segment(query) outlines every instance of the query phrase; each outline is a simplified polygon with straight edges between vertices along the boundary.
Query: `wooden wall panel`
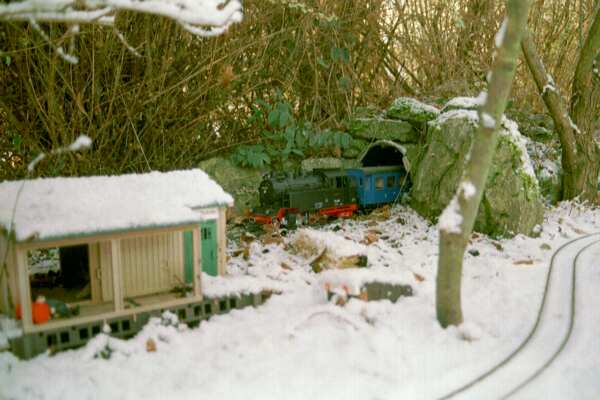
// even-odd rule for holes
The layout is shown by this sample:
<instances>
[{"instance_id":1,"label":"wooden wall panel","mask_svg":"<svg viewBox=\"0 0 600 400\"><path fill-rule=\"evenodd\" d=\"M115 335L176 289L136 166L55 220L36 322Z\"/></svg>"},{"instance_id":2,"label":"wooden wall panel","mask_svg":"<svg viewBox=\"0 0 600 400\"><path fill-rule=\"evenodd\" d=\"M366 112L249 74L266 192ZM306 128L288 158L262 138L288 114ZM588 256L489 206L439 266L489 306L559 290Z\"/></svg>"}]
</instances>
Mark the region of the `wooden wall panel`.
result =
<instances>
[{"instance_id":1,"label":"wooden wall panel","mask_svg":"<svg viewBox=\"0 0 600 400\"><path fill-rule=\"evenodd\" d=\"M121 253L123 280L123 292L125 297L131 297L167 291L184 282L183 267L183 240L181 231L172 233L160 234L137 238L123 239L121 243Z\"/></svg>"}]
</instances>

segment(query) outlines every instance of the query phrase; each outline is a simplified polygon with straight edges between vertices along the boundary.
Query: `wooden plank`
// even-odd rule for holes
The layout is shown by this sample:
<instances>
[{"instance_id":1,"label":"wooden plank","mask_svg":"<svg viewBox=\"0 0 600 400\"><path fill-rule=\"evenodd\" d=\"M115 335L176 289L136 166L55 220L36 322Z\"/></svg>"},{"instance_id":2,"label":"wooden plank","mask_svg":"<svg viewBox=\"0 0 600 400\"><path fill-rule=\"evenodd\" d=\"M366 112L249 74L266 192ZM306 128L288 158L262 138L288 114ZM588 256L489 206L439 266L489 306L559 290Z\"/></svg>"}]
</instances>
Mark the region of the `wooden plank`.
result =
<instances>
[{"instance_id":1,"label":"wooden plank","mask_svg":"<svg viewBox=\"0 0 600 400\"><path fill-rule=\"evenodd\" d=\"M226 250L226 213L227 209L224 207L219 208L219 217L217 223L217 245L218 275L223 277L226 273L226 265L227 261Z\"/></svg>"},{"instance_id":2,"label":"wooden plank","mask_svg":"<svg viewBox=\"0 0 600 400\"><path fill-rule=\"evenodd\" d=\"M124 310L81 317L72 317L68 319L62 319L54 321L50 321L44 324L34 325L25 333L34 333L74 326L93 322L118 318L126 316L137 315L146 312L157 310L170 308L202 301L202 297L185 297L187 298L176 299L145 306L138 307Z\"/></svg>"},{"instance_id":3,"label":"wooden plank","mask_svg":"<svg viewBox=\"0 0 600 400\"><path fill-rule=\"evenodd\" d=\"M201 256L202 258L200 242L201 240L200 230L200 226L198 226L192 231L193 237L193 292L194 296L202 296L201 277L202 268L201 263Z\"/></svg>"},{"instance_id":4,"label":"wooden plank","mask_svg":"<svg viewBox=\"0 0 600 400\"><path fill-rule=\"evenodd\" d=\"M16 249L13 242L11 243L9 249L8 259L7 259L9 275L9 284L12 297L12 302L13 308L19 301L18 276L17 272L16 257ZM11 310L11 312L15 310Z\"/></svg>"},{"instance_id":5,"label":"wooden plank","mask_svg":"<svg viewBox=\"0 0 600 400\"><path fill-rule=\"evenodd\" d=\"M102 300L102 293L100 277L100 267L99 262L100 256L99 243L93 244L88 244L89 266L90 279L91 299L91 303L100 303Z\"/></svg>"},{"instance_id":6,"label":"wooden plank","mask_svg":"<svg viewBox=\"0 0 600 400\"><path fill-rule=\"evenodd\" d=\"M122 265L120 246L120 240L111 240L111 256L112 266L113 300L116 312L122 311L124 308L123 300L122 283L122 272L121 263Z\"/></svg>"},{"instance_id":7,"label":"wooden plank","mask_svg":"<svg viewBox=\"0 0 600 400\"><path fill-rule=\"evenodd\" d=\"M99 242L100 254L100 279L102 291L102 301L106 302L111 301L113 297L112 284L112 264L111 257L110 242Z\"/></svg>"},{"instance_id":8,"label":"wooden plank","mask_svg":"<svg viewBox=\"0 0 600 400\"><path fill-rule=\"evenodd\" d=\"M19 249L16 254L16 265L18 278L19 296L19 304L21 305L22 323L24 333L32 332L33 327L32 314L32 305L30 287L29 275L28 271L27 252Z\"/></svg>"},{"instance_id":9,"label":"wooden plank","mask_svg":"<svg viewBox=\"0 0 600 400\"><path fill-rule=\"evenodd\" d=\"M158 228L152 228L135 230L103 234L84 236L73 238L56 240L23 242L17 244L18 248L27 250L69 246L81 244L85 244L113 240L117 240L129 238L152 236L157 234L190 230L197 226L196 224L187 224L178 226Z\"/></svg>"},{"instance_id":10,"label":"wooden plank","mask_svg":"<svg viewBox=\"0 0 600 400\"><path fill-rule=\"evenodd\" d=\"M12 279L13 277L10 272L9 259L9 243L8 238L4 235L0 234L0 313L10 314L10 308L9 291L10 293L9 279ZM3 265L5 261L6 259L6 265ZM3 268L7 268L4 271Z\"/></svg>"}]
</instances>

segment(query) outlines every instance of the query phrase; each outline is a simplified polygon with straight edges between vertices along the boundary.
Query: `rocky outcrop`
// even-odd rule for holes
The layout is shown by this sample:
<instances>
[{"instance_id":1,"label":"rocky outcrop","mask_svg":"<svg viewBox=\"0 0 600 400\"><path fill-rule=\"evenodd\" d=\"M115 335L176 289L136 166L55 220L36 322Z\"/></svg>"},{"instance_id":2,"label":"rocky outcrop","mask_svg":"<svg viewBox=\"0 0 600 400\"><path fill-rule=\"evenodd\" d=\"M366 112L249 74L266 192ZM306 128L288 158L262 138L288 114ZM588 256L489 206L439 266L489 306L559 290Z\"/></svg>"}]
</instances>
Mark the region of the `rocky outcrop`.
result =
<instances>
[{"instance_id":1,"label":"rocky outcrop","mask_svg":"<svg viewBox=\"0 0 600 400\"><path fill-rule=\"evenodd\" d=\"M316 169L329 169L352 168L360 166L357 160L347 160L339 158L331 157L324 157L322 158L310 158L306 159L301 162L301 167L302 171L306 172L310 172Z\"/></svg>"},{"instance_id":2,"label":"rocky outcrop","mask_svg":"<svg viewBox=\"0 0 600 400\"><path fill-rule=\"evenodd\" d=\"M414 99L406 97L400 97L395 100L385 113L386 117L390 119L400 120L415 124L425 123L434 119L437 118L440 112L437 108L426 104Z\"/></svg>"},{"instance_id":3,"label":"rocky outcrop","mask_svg":"<svg viewBox=\"0 0 600 400\"><path fill-rule=\"evenodd\" d=\"M541 193L547 204L555 204L561 200L562 192L562 170L560 149L558 144L543 142L529 141L527 144L527 149L539 183Z\"/></svg>"},{"instance_id":4,"label":"rocky outcrop","mask_svg":"<svg viewBox=\"0 0 600 400\"><path fill-rule=\"evenodd\" d=\"M525 147L525 139L520 135L517 125L512 121L504 119L492 165L475 224L475 230L494 236L508 236L520 233L529 235L533 233L537 224L542 223L544 207L538 183ZM412 206L421 214L431 219L436 219L454 196L478 122L477 111L457 109L453 106L433 120L429 122L425 147L417 165L413 169Z\"/></svg>"},{"instance_id":5,"label":"rocky outcrop","mask_svg":"<svg viewBox=\"0 0 600 400\"><path fill-rule=\"evenodd\" d=\"M262 178L261 172L253 169L237 167L227 158L216 157L200 162L199 167L207 173L229 193L235 198L234 207L237 213L241 213L250 208L258 206L259 197L258 194L258 187Z\"/></svg>"},{"instance_id":6,"label":"rocky outcrop","mask_svg":"<svg viewBox=\"0 0 600 400\"><path fill-rule=\"evenodd\" d=\"M415 130L411 124L405 121L388 119L381 117L373 118L359 118L352 120L348 126L349 133L355 137L370 140L392 140L400 143L417 142L419 138L419 132Z\"/></svg>"}]
</instances>

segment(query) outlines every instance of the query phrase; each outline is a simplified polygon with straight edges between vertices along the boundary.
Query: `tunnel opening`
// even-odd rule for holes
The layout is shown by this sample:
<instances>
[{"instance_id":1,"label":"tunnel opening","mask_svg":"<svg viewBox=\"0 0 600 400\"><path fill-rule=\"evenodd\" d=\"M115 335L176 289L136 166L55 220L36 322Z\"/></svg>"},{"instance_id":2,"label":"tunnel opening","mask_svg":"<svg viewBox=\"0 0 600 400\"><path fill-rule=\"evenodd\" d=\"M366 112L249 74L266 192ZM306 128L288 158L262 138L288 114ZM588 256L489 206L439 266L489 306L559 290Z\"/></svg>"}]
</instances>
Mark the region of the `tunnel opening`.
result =
<instances>
[{"instance_id":1,"label":"tunnel opening","mask_svg":"<svg viewBox=\"0 0 600 400\"><path fill-rule=\"evenodd\" d=\"M398 148L387 145L373 145L366 153L362 159L362 166L365 167L388 166L402 165L406 168L404 161L404 155L400 149Z\"/></svg>"},{"instance_id":2,"label":"tunnel opening","mask_svg":"<svg viewBox=\"0 0 600 400\"><path fill-rule=\"evenodd\" d=\"M359 157L362 167L387 167L398 166L402 168L401 178L401 187L403 192L408 192L412 185L410 174L410 164L405 155L406 149L402 146L396 143L389 141L381 141L373 143L363 154L362 157Z\"/></svg>"}]
</instances>

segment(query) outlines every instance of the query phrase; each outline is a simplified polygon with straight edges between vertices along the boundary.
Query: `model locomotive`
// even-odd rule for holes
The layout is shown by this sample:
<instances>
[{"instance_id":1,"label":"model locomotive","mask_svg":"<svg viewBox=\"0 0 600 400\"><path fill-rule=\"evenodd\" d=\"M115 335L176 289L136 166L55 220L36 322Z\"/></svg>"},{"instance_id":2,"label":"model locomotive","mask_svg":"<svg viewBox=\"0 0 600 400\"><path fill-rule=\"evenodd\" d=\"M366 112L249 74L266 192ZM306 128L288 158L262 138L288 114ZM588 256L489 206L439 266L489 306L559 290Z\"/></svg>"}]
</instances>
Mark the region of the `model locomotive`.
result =
<instances>
[{"instance_id":1,"label":"model locomotive","mask_svg":"<svg viewBox=\"0 0 600 400\"><path fill-rule=\"evenodd\" d=\"M289 227L295 227L298 223L307 224L318 218L335 217L351 217L356 210L371 208L394 202L402 194L408 190L408 176L405 169L401 164L396 166L371 167L331 170L316 170L310 173L298 174L280 172L265 175L259 186L259 207L253 211L253 219L260 223L280 223Z\"/></svg>"}]
</instances>

